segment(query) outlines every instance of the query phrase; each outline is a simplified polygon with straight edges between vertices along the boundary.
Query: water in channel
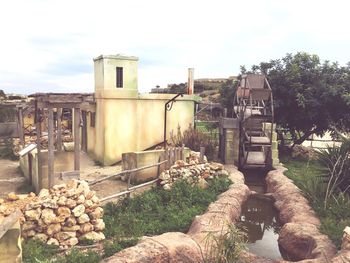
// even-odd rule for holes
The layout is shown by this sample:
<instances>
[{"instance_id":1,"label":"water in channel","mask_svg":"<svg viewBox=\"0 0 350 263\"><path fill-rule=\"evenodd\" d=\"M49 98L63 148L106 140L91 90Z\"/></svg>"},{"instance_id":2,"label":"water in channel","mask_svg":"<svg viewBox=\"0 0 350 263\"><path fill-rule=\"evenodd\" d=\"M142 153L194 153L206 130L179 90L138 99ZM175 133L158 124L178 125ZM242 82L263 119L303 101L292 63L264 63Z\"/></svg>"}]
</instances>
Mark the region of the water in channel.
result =
<instances>
[{"instance_id":1,"label":"water in channel","mask_svg":"<svg viewBox=\"0 0 350 263\"><path fill-rule=\"evenodd\" d=\"M266 191L265 178L267 171L265 170L251 169L253 170L246 170L242 171L244 174L246 183L251 190L256 192L258 194L252 194L244 204L243 204L240 218L239 227L246 233L248 242L247 247L250 252L260 256L272 259L283 259L278 244L278 233L281 227L278 217L278 210L274 207L273 202L270 198L263 195Z\"/></svg>"}]
</instances>

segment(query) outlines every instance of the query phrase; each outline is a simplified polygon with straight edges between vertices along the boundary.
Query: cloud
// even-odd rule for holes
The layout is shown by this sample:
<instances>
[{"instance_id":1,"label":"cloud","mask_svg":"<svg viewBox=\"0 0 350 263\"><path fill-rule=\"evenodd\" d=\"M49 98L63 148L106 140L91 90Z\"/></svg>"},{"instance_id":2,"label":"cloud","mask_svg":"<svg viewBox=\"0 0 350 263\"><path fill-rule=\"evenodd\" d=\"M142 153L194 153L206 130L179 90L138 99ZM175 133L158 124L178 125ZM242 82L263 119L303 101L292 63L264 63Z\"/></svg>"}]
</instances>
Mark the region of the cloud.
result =
<instances>
[{"instance_id":1,"label":"cloud","mask_svg":"<svg viewBox=\"0 0 350 263\"><path fill-rule=\"evenodd\" d=\"M105 0L101 1L85 0L70 1L66 0L12 0L3 3L0 19L0 29L2 33L0 44L0 89L10 89L22 93L31 93L39 91L93 91L93 58L101 54L122 54L139 56L139 91L146 91L157 85L164 86L168 83L187 81L187 67L195 67L195 77L223 77L239 74L239 65L249 65L282 57L288 52L296 52L300 50L318 54L322 58L344 64L349 61L348 50L350 39L348 32L348 2L343 0L325 1L287 1L267 0L231 1L227 0L207 1L165 1L157 0L141 1L133 0L125 1Z\"/></svg>"}]
</instances>

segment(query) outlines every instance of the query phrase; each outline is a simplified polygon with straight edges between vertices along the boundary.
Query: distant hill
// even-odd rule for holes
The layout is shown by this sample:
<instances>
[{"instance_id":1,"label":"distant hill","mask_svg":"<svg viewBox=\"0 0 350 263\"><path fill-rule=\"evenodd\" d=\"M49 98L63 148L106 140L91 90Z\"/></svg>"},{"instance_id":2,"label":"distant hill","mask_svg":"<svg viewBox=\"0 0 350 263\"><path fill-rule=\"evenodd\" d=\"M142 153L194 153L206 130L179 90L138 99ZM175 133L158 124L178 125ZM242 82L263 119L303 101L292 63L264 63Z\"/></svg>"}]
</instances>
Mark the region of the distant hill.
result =
<instances>
[{"instance_id":1,"label":"distant hill","mask_svg":"<svg viewBox=\"0 0 350 263\"><path fill-rule=\"evenodd\" d=\"M234 76L231 76L227 78L202 78L194 80L194 90L195 94L199 95L204 103L213 102L215 103L219 102L220 92L219 94L220 87L226 84L231 85L238 78ZM187 93L187 83L181 83L179 84L168 84L168 88L158 88L152 89L151 93L168 93L172 94L181 93Z\"/></svg>"}]
</instances>

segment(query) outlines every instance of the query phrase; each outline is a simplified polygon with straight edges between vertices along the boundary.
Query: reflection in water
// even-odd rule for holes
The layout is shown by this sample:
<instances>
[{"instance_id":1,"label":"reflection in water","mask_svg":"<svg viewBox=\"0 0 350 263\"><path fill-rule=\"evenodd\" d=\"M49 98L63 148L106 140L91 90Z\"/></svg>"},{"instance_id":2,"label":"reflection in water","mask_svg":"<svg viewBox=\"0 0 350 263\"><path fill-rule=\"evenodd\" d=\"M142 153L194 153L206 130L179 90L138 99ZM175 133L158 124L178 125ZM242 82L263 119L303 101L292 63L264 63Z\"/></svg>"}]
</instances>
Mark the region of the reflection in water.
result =
<instances>
[{"instance_id":1,"label":"reflection in water","mask_svg":"<svg viewBox=\"0 0 350 263\"><path fill-rule=\"evenodd\" d=\"M247 201L243 204L242 209L239 226L247 235L248 241L248 246L249 251L257 255L266 257L272 259L281 259L282 257L280 253L277 240L278 238L278 233L280 229L280 225L278 221L278 212L273 205L273 202L268 198L260 194L249 196Z\"/></svg>"}]
</instances>

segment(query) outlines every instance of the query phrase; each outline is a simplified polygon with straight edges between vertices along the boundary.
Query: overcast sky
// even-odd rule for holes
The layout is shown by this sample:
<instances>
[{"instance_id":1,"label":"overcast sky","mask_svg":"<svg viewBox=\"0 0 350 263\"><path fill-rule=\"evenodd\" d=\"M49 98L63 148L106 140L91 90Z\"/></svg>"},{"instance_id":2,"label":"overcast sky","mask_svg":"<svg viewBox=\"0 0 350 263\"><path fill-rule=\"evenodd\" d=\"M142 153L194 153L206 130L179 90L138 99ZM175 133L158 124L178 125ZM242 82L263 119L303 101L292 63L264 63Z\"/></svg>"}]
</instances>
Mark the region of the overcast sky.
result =
<instances>
[{"instance_id":1,"label":"overcast sky","mask_svg":"<svg viewBox=\"0 0 350 263\"><path fill-rule=\"evenodd\" d=\"M0 88L7 93L62 92L94 92L93 65L93 58L101 54L119 54L139 56L139 91L146 92L157 85L164 86L168 83L187 82L187 68L195 67L195 78L212 77L226 77L239 74L239 65L251 66L260 62L283 57L287 53L303 51L319 55L323 60L337 61L343 65L350 61L350 2L345 0L322 1L302 0L285 1L281 0L231 1L149 0L134 1L102 0L95 1L83 0L0 0Z\"/></svg>"}]
</instances>

